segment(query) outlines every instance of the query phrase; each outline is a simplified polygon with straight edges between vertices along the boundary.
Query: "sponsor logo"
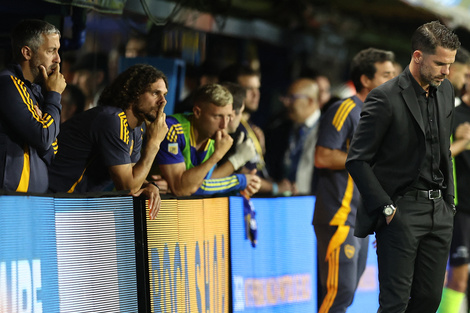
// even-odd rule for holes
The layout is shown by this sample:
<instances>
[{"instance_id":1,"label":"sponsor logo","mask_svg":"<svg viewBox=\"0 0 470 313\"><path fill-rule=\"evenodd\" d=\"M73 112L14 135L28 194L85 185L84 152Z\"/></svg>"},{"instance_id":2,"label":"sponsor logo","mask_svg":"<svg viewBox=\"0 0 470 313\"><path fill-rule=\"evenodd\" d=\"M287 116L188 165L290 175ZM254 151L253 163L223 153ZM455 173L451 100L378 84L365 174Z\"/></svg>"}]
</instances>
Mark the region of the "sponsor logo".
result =
<instances>
[{"instance_id":1,"label":"sponsor logo","mask_svg":"<svg viewBox=\"0 0 470 313\"><path fill-rule=\"evenodd\" d=\"M349 259L353 258L355 253L355 247L351 245L347 244L346 246L345 244L344 250L346 257Z\"/></svg>"},{"instance_id":2,"label":"sponsor logo","mask_svg":"<svg viewBox=\"0 0 470 313\"><path fill-rule=\"evenodd\" d=\"M168 146L168 152L172 154L177 155L178 153L178 144L176 143L169 143Z\"/></svg>"}]
</instances>

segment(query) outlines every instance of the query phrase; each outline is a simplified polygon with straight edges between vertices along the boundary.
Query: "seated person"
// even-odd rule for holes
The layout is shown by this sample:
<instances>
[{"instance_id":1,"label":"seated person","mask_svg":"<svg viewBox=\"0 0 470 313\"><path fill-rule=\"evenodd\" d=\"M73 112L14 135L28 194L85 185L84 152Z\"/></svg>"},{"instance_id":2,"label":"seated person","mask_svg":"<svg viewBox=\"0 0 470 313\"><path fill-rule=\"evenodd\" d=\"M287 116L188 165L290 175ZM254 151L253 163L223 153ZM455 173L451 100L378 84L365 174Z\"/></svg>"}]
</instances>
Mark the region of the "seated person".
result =
<instances>
[{"instance_id":1,"label":"seated person","mask_svg":"<svg viewBox=\"0 0 470 313\"><path fill-rule=\"evenodd\" d=\"M58 138L59 144L59 150L49 170L50 191L74 193L113 190L130 190L131 194L138 195L143 192L149 199L151 218L155 217L160 205L160 199L158 187L145 181L153 161L168 130L165 121L166 116L163 112L166 102L165 96L167 92L167 79L162 72L149 65L134 65L118 76L113 83L104 90L99 101L99 106L79 114L64 123ZM146 134L147 142L145 149L141 152L143 132L142 127L146 122Z\"/></svg>"},{"instance_id":2,"label":"seated person","mask_svg":"<svg viewBox=\"0 0 470 313\"><path fill-rule=\"evenodd\" d=\"M214 173L212 177L216 179L216 175L221 175L226 176L239 169L256 156L256 149L251 138L247 138L244 133L238 129L240 124L245 106L246 93L246 89L237 83L227 82L219 83L228 89L232 95L233 99L233 110L231 119L227 126L227 131L235 142L226 154L218 163L217 173ZM222 169L226 166L228 172L223 173Z\"/></svg>"},{"instance_id":3,"label":"seated person","mask_svg":"<svg viewBox=\"0 0 470 313\"><path fill-rule=\"evenodd\" d=\"M275 195L289 193L290 195L295 187L287 180L284 180L278 184L272 180L265 165L265 138L264 133L261 128L255 125L251 119L252 115L258 111L260 97L261 73L245 64L235 63L222 70L219 76L220 82L231 82L236 83L244 87L246 91L245 108L243 112L243 116L238 127L237 132L243 132L245 137L251 139L254 144L256 151L255 156L246 163L240 171L247 172L257 169L257 175L261 178L261 186L259 192L261 194L270 194Z\"/></svg>"},{"instance_id":4,"label":"seated person","mask_svg":"<svg viewBox=\"0 0 470 313\"><path fill-rule=\"evenodd\" d=\"M61 123L63 123L69 119L73 116L80 113L84 111L85 103L85 97L83 93L80 88L74 85L67 85L65 89L62 94L61 101L62 108L61 115Z\"/></svg>"},{"instance_id":5,"label":"seated person","mask_svg":"<svg viewBox=\"0 0 470 313\"><path fill-rule=\"evenodd\" d=\"M233 97L227 89L217 84L208 84L198 88L193 99L193 114L177 114L167 117L168 133L156 158L161 174L168 183L169 188L176 196L203 195L222 193L228 193L245 190L248 195L252 195L258 191L260 186L260 180L255 170L248 174L237 174L219 178L211 178L217 163L231 147L233 140L227 132L226 128L231 118Z\"/></svg>"}]
</instances>

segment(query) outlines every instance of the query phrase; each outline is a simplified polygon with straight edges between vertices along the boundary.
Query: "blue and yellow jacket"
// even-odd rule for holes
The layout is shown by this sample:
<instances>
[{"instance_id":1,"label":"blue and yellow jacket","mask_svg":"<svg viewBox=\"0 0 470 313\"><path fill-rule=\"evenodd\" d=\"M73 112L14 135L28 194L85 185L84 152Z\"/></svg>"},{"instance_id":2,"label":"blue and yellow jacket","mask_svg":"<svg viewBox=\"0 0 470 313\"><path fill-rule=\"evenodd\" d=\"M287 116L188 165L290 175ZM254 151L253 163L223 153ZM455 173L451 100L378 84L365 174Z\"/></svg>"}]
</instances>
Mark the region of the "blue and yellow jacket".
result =
<instances>
[{"instance_id":1,"label":"blue and yellow jacket","mask_svg":"<svg viewBox=\"0 0 470 313\"><path fill-rule=\"evenodd\" d=\"M166 164L185 163L187 170L203 163L212 155L215 149L213 140L209 139L204 151L196 151L193 136L192 128L189 115L181 114L175 114L171 116L168 116L166 120L169 130L165 139L161 144L156 159L157 164ZM202 195L227 194L236 193L246 188L247 184L246 176L242 174L235 174L221 178L211 178L212 173L215 168L215 165L208 173L199 189L193 195Z\"/></svg>"},{"instance_id":2,"label":"blue and yellow jacket","mask_svg":"<svg viewBox=\"0 0 470 313\"><path fill-rule=\"evenodd\" d=\"M41 87L24 79L21 67L15 64L8 67L0 73L0 189L11 191L44 193L48 188L48 173L47 168L57 150L57 143L56 138L59 132L61 105L61 95L56 92L42 92ZM33 105L38 105L42 112L42 118L37 113Z\"/></svg>"}]
</instances>

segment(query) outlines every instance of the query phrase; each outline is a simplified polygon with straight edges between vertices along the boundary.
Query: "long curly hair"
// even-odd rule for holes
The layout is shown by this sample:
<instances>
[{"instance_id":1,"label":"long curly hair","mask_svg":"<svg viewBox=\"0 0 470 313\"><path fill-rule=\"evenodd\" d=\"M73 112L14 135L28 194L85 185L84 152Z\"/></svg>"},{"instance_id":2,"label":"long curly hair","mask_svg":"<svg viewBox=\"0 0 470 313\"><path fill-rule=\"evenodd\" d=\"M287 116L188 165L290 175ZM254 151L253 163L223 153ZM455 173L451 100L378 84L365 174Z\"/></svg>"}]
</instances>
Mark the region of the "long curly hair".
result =
<instances>
[{"instance_id":1,"label":"long curly hair","mask_svg":"<svg viewBox=\"0 0 470 313\"><path fill-rule=\"evenodd\" d=\"M149 64L137 64L130 67L119 75L111 84L104 89L98 101L98 105L102 105L118 107L124 110L128 109L132 103L136 102L142 94L149 90L150 86L159 79L163 79L167 88L168 88L168 82L165 74Z\"/></svg>"}]
</instances>

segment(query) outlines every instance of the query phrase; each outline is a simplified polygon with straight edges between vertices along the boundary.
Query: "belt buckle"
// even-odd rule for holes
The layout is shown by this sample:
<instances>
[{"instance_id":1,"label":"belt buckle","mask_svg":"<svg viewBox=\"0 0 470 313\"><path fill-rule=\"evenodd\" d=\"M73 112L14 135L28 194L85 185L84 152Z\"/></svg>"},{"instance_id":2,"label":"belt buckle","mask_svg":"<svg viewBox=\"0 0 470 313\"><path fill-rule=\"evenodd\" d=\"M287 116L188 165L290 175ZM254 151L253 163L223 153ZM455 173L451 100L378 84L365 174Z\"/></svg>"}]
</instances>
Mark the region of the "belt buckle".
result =
<instances>
[{"instance_id":1,"label":"belt buckle","mask_svg":"<svg viewBox=\"0 0 470 313\"><path fill-rule=\"evenodd\" d=\"M435 199L441 198L441 191L440 189L438 190L428 190L428 199L432 200ZM435 195L437 192L437 196Z\"/></svg>"}]
</instances>

